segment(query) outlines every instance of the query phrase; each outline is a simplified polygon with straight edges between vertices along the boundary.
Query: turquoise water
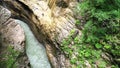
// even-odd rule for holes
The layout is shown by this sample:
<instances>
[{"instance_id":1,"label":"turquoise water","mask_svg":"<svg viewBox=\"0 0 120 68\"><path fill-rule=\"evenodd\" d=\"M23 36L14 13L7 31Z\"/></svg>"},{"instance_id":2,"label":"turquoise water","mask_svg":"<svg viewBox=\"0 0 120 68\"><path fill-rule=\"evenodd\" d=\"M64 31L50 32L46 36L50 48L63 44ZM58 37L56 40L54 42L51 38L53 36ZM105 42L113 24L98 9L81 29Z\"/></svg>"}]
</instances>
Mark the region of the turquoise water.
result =
<instances>
[{"instance_id":1,"label":"turquoise water","mask_svg":"<svg viewBox=\"0 0 120 68\"><path fill-rule=\"evenodd\" d=\"M31 67L34 68L51 68L50 64L48 60L48 56L47 58L45 47L40 43L38 41L35 37L30 29L27 24L19 20L16 20L16 22L20 24L24 30L26 38L26 53L30 61Z\"/></svg>"}]
</instances>

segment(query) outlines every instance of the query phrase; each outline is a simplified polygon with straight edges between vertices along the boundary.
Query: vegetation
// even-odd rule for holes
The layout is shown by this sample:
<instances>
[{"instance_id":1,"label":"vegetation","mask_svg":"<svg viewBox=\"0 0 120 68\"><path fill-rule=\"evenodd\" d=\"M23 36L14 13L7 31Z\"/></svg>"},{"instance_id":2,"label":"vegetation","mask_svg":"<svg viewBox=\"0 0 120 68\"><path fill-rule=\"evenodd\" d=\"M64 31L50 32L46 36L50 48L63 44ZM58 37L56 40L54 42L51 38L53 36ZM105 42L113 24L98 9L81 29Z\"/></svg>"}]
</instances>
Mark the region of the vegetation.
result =
<instances>
[{"instance_id":1,"label":"vegetation","mask_svg":"<svg viewBox=\"0 0 120 68\"><path fill-rule=\"evenodd\" d=\"M11 46L8 46L5 53L1 55L0 56L2 59L0 61L0 67L5 68L17 68L15 63L16 61L16 59L19 54L19 52L14 50Z\"/></svg>"},{"instance_id":2,"label":"vegetation","mask_svg":"<svg viewBox=\"0 0 120 68\"><path fill-rule=\"evenodd\" d=\"M105 68L109 66L113 68L118 68L118 66L120 63L120 61L116 61L120 59L120 25L120 0L84 0L83 2L78 5L78 13L79 11L81 16L82 15L86 22L85 21L84 25L85 23L84 28L82 31L82 36L77 36L77 37L73 39L70 36L69 38L64 40L62 45L61 47L65 53L68 58L71 59L71 63L74 64L75 64L76 67L74 68L81 68L90 67L94 68L96 64L98 68ZM102 56L104 53L108 53L112 58L112 61L104 60ZM77 19L77 25L82 23L80 23Z\"/></svg>"}]
</instances>

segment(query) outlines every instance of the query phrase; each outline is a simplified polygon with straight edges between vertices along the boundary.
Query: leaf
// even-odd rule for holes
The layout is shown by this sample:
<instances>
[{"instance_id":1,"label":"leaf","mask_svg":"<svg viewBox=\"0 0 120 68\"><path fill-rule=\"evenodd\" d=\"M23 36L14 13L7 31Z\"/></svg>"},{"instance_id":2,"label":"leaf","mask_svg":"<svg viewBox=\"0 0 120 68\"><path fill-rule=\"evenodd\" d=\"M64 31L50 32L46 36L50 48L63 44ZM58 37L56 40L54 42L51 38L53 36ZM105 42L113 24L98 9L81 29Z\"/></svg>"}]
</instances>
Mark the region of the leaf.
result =
<instances>
[{"instance_id":1,"label":"leaf","mask_svg":"<svg viewBox=\"0 0 120 68\"><path fill-rule=\"evenodd\" d=\"M76 23L74 24L79 25L81 23L80 20L76 20Z\"/></svg>"},{"instance_id":2,"label":"leaf","mask_svg":"<svg viewBox=\"0 0 120 68\"><path fill-rule=\"evenodd\" d=\"M98 49L102 48L102 45L98 43L94 45L96 46L95 47Z\"/></svg>"},{"instance_id":3,"label":"leaf","mask_svg":"<svg viewBox=\"0 0 120 68\"><path fill-rule=\"evenodd\" d=\"M93 24L92 20L88 21L84 26L86 28L91 28L92 24L93 26L92 22Z\"/></svg>"},{"instance_id":4,"label":"leaf","mask_svg":"<svg viewBox=\"0 0 120 68\"><path fill-rule=\"evenodd\" d=\"M104 48L109 49L112 47L109 45L105 45Z\"/></svg>"},{"instance_id":5,"label":"leaf","mask_svg":"<svg viewBox=\"0 0 120 68\"><path fill-rule=\"evenodd\" d=\"M91 55L91 53L89 52L85 52L85 57L90 57Z\"/></svg>"},{"instance_id":6,"label":"leaf","mask_svg":"<svg viewBox=\"0 0 120 68\"><path fill-rule=\"evenodd\" d=\"M74 58L73 58L69 61L73 64L77 63L76 62L76 59Z\"/></svg>"},{"instance_id":7,"label":"leaf","mask_svg":"<svg viewBox=\"0 0 120 68\"><path fill-rule=\"evenodd\" d=\"M98 2L96 3L102 3L106 1L104 0L95 0Z\"/></svg>"}]
</instances>

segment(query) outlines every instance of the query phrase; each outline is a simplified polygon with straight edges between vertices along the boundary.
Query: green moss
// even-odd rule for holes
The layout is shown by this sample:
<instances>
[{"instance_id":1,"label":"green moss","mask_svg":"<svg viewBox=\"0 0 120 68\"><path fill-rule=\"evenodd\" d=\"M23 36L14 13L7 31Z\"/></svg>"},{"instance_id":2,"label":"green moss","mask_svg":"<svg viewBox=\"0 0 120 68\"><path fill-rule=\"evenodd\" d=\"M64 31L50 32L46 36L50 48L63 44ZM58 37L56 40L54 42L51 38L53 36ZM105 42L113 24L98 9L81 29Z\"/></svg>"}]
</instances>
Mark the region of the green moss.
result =
<instances>
[{"instance_id":1,"label":"green moss","mask_svg":"<svg viewBox=\"0 0 120 68\"><path fill-rule=\"evenodd\" d=\"M19 52L14 50L13 47L9 46L6 48L6 52L5 53L1 55L1 59L3 60L0 60L0 67L3 68L17 68L17 65L14 63L16 63L16 59L19 54Z\"/></svg>"}]
</instances>

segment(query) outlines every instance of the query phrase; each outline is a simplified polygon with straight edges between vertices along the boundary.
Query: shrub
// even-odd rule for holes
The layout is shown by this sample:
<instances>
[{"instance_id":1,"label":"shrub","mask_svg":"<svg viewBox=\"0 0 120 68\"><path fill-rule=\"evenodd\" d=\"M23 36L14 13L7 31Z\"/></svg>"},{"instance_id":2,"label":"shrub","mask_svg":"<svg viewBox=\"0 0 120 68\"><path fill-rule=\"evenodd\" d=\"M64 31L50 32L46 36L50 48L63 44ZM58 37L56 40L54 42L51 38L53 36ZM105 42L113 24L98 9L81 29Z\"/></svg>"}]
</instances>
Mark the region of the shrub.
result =
<instances>
[{"instance_id":1,"label":"shrub","mask_svg":"<svg viewBox=\"0 0 120 68\"><path fill-rule=\"evenodd\" d=\"M74 64L78 67L75 68L84 68L86 60L88 61L90 65L94 67L94 64L98 59L102 65L98 65L98 67L102 68L106 68L105 67L110 64L109 63L102 59L101 60L101 55L103 52L107 52L108 53L112 56L113 60L119 59L120 57L120 24L120 0L84 0L78 5L77 12L80 12L80 14L84 19L85 17L86 22L84 24L84 29L82 31L82 36L78 36L74 39L72 41L71 38L68 38L68 39L63 41L62 48L65 53L66 55L67 53L67 57L70 58L72 64ZM76 23L76 25L78 25L82 23L81 21L77 20ZM116 65L112 65L112 68L117 68L119 67L115 64ZM69 41L68 41L69 39L71 40ZM118 63L120 63L119 61ZM72 42L74 43L71 43Z\"/></svg>"}]
</instances>

